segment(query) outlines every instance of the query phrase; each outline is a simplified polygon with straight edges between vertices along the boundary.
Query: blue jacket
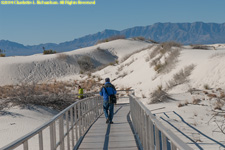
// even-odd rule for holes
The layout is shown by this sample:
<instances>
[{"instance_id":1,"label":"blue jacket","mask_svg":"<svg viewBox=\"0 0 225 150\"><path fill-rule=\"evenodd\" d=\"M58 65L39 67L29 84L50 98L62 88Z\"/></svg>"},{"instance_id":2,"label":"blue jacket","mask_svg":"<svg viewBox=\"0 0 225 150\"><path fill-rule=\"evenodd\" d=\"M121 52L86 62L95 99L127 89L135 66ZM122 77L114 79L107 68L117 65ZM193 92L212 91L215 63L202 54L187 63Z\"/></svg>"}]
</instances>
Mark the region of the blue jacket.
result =
<instances>
[{"instance_id":1,"label":"blue jacket","mask_svg":"<svg viewBox=\"0 0 225 150\"><path fill-rule=\"evenodd\" d=\"M109 95L114 95L117 93L116 89L115 88L110 82L106 82L104 86L102 87L100 91L100 95L103 96L103 100L106 101L108 101L109 100ZM108 94L109 94L108 96L106 93L105 89L106 89Z\"/></svg>"}]
</instances>

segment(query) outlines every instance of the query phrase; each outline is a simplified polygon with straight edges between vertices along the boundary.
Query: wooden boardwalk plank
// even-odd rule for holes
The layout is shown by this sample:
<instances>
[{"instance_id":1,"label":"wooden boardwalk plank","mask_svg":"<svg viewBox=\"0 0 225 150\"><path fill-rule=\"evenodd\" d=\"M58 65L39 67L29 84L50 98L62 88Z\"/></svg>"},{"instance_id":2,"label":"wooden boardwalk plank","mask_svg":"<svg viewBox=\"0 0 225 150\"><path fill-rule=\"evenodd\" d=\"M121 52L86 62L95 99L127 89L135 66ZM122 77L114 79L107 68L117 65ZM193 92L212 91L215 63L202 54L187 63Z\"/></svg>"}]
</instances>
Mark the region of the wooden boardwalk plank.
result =
<instances>
[{"instance_id":1,"label":"wooden boardwalk plank","mask_svg":"<svg viewBox=\"0 0 225 150\"><path fill-rule=\"evenodd\" d=\"M108 150L138 150L133 133L132 132L129 124L127 120L127 115L129 112L130 108L129 104L117 104L114 109L115 111L114 118L113 120L114 124L106 124L106 120L104 116L104 114L99 118L91 128L84 138L79 148L79 150L101 150L99 149Z\"/></svg>"}]
</instances>

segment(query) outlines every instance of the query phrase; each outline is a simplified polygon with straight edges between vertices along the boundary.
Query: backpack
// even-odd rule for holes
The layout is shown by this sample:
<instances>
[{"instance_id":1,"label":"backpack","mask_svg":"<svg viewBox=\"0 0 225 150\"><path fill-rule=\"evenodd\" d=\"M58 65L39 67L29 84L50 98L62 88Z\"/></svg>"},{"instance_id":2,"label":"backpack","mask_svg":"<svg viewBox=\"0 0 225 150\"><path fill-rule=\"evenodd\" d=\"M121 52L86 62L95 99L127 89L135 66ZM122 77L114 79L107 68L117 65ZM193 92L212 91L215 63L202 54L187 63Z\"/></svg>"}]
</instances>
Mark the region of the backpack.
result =
<instances>
[{"instance_id":1,"label":"backpack","mask_svg":"<svg viewBox=\"0 0 225 150\"><path fill-rule=\"evenodd\" d=\"M112 94L114 95L109 95L105 87L103 85L103 89L104 88L106 93L109 97L109 103L112 103L116 104L117 102L117 100L116 95Z\"/></svg>"}]
</instances>

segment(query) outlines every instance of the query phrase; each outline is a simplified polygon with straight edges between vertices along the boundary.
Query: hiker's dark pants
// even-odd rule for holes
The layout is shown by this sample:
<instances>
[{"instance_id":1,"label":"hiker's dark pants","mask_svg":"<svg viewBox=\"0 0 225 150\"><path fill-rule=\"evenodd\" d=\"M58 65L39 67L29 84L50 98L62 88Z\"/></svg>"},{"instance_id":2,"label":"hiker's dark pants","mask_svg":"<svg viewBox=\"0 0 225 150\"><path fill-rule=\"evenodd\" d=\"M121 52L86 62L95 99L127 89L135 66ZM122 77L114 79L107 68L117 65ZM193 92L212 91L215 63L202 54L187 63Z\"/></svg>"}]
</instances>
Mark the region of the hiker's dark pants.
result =
<instances>
[{"instance_id":1,"label":"hiker's dark pants","mask_svg":"<svg viewBox=\"0 0 225 150\"><path fill-rule=\"evenodd\" d=\"M104 99L103 104L103 109L105 116L106 120L108 117L109 121L112 121L113 120L114 110L114 104L113 103L109 103L109 101L105 101Z\"/></svg>"}]
</instances>

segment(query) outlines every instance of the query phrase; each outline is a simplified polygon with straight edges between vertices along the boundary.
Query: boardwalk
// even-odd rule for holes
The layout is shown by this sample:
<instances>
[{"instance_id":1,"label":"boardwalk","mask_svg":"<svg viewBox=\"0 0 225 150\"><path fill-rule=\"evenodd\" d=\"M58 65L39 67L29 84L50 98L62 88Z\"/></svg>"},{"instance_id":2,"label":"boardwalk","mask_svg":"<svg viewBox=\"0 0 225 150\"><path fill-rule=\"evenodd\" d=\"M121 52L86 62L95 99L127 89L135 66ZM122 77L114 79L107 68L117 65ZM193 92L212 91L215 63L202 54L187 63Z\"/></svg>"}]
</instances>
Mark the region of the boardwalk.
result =
<instances>
[{"instance_id":1,"label":"boardwalk","mask_svg":"<svg viewBox=\"0 0 225 150\"><path fill-rule=\"evenodd\" d=\"M128 104L118 104L116 105L115 106L115 113L113 121L114 121L114 124L107 124L105 123L106 119L105 120L104 114L100 117L90 129L88 133L85 136L79 148L79 150L98 150L102 149L107 150L138 150L135 140L134 136L131 129L127 119L127 116L130 110L130 105Z\"/></svg>"}]
</instances>

